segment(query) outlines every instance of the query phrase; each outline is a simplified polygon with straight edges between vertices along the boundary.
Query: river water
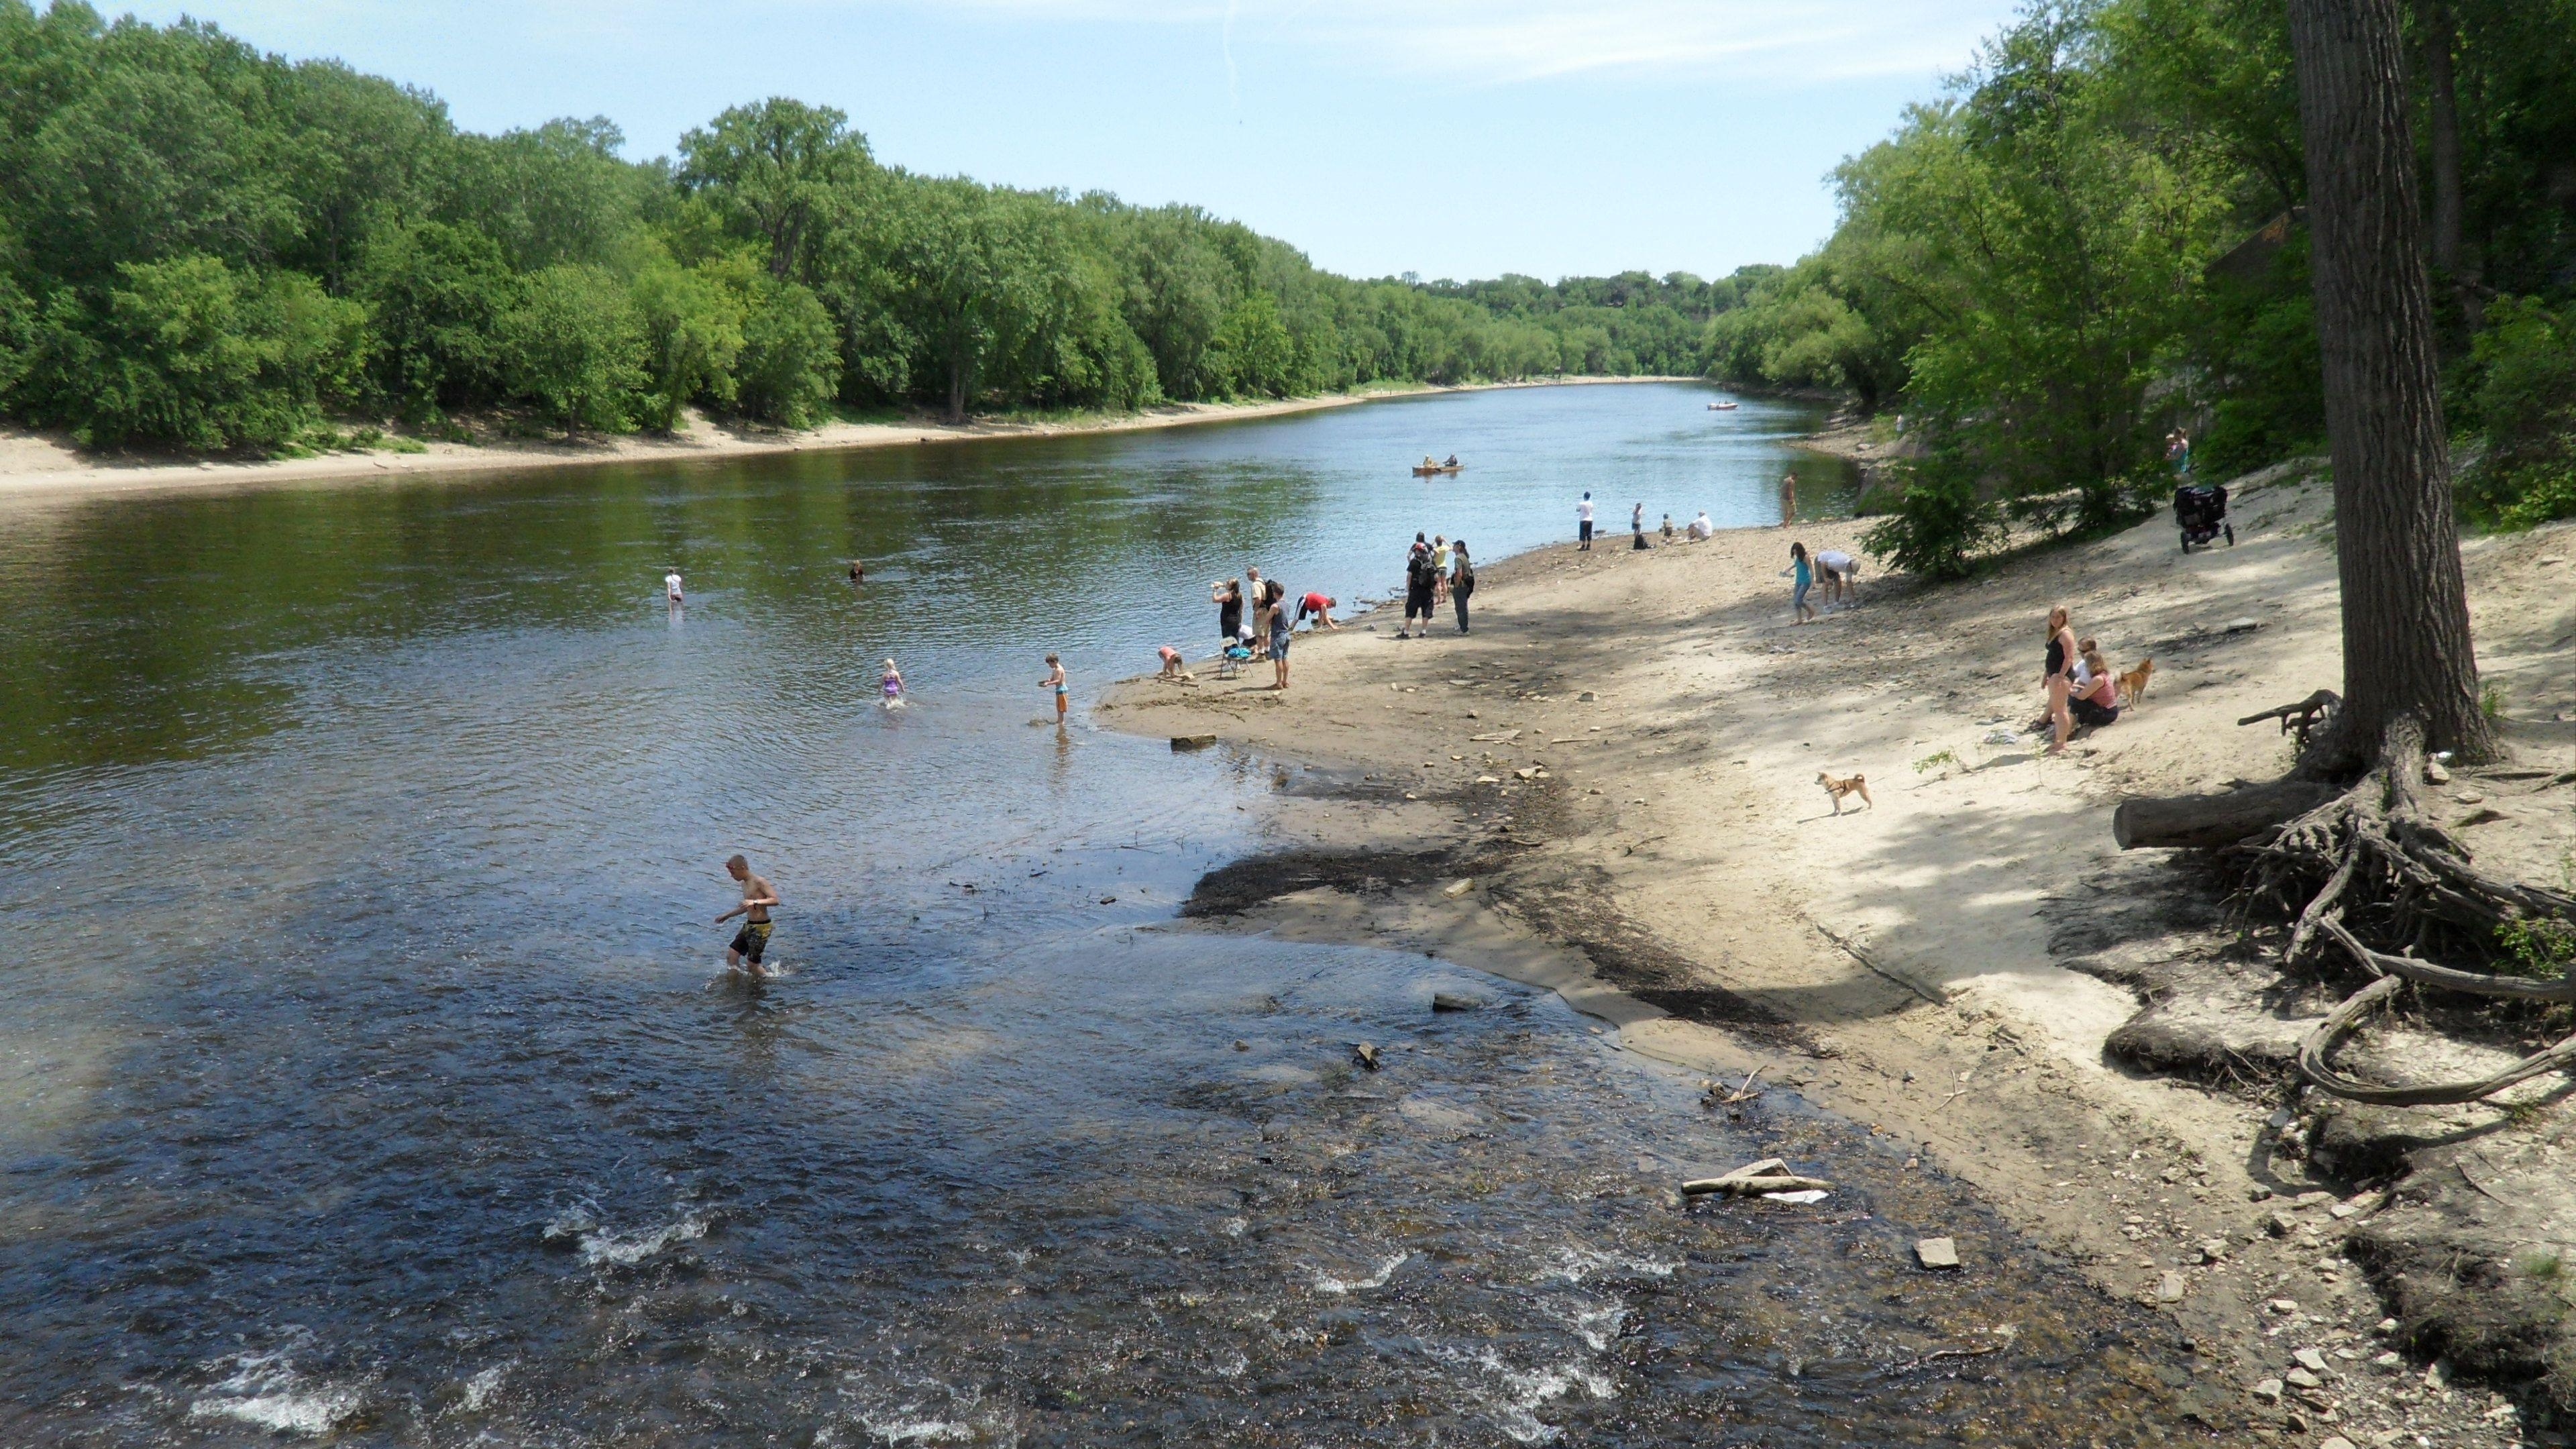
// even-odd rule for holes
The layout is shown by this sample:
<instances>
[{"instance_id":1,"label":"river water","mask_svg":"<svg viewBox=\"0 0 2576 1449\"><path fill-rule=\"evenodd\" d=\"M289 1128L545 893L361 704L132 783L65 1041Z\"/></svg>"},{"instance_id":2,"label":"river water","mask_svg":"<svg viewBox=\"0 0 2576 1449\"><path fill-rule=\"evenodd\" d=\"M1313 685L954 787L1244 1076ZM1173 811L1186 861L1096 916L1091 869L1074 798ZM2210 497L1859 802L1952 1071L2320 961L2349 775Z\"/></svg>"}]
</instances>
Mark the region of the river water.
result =
<instances>
[{"instance_id":1,"label":"river water","mask_svg":"<svg viewBox=\"0 0 2576 1449\"><path fill-rule=\"evenodd\" d=\"M1043 723L1042 652L1063 651L1076 696L1213 633L1206 581L1251 564L1350 601L1394 583L1414 528L1467 534L1485 559L1570 534L1573 499L1765 523L1805 409L1757 400L1712 414L1706 388L1644 384L1451 395L1166 433L422 481L20 501L0 512L0 1323L0 1443L517 1445L2162 1443L2180 1373L2145 1318L2088 1297L1895 1143L1775 1096L1731 1121L1554 1000L1431 958L1203 935L1172 920L1199 873L1260 848L1273 777L1259 762ZM1675 1205L1671 1182L1778 1150L1851 1185L1817 1207ZM736 849L781 887L775 982L749 989L720 970ZM1905 1244L1937 1228L1971 1245L1971 1273L1934 1279L1907 1266ZM894 655L912 685L908 709L876 706L876 661ZM1494 1010L1431 1017L1434 988L1478 990ZM1405 463L1455 449L1470 470L1426 484ZM1824 459L1799 459L1809 499L1849 483ZM1357 1039L1389 1047L1382 1073L1347 1066ZM669 565L690 580L683 610L659 597Z\"/></svg>"}]
</instances>

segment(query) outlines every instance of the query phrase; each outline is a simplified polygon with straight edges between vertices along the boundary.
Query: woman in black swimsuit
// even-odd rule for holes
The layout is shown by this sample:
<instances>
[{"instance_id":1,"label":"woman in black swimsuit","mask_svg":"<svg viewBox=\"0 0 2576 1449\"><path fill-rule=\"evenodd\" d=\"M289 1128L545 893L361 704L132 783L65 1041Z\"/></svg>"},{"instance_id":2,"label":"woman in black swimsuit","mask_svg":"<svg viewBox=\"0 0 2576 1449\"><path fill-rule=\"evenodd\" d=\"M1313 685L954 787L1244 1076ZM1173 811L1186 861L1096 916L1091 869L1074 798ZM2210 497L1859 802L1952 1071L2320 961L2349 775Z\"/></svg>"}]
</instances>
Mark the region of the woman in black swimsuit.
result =
<instances>
[{"instance_id":1,"label":"woman in black swimsuit","mask_svg":"<svg viewBox=\"0 0 2576 1449\"><path fill-rule=\"evenodd\" d=\"M1239 581L1230 579L1218 581L1212 585L1211 600L1219 605L1221 630L1223 637L1221 648L1233 646L1237 641L1242 619L1244 600Z\"/></svg>"},{"instance_id":2,"label":"woman in black swimsuit","mask_svg":"<svg viewBox=\"0 0 2576 1449\"><path fill-rule=\"evenodd\" d=\"M2045 680L2048 703L2048 716L2053 727L2054 738L2046 753L2054 755L2063 753L2073 726L2069 708L2070 673L2076 654L2076 642L2071 632L2069 611L2061 605L2052 607L2048 616L2048 640L2045 657Z\"/></svg>"}]
</instances>

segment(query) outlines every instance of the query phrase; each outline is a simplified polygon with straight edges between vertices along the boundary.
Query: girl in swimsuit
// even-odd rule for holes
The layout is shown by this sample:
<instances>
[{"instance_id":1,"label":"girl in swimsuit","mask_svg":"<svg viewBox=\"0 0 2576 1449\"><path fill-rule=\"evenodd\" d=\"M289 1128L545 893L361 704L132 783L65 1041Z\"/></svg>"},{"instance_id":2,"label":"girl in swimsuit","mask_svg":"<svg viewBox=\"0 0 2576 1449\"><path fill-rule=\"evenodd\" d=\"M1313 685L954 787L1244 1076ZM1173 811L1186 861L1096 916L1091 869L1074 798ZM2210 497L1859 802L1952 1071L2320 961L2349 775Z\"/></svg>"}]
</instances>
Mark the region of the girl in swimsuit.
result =
<instances>
[{"instance_id":1,"label":"girl in swimsuit","mask_svg":"<svg viewBox=\"0 0 2576 1449\"><path fill-rule=\"evenodd\" d=\"M2069 704L2071 666L2078 657L2076 641L2069 626L2069 612L2062 604L2050 610L2047 624L2048 638L2044 662L2049 718L2053 726L2054 738L2047 751L2050 755L2063 754L2072 726Z\"/></svg>"},{"instance_id":2,"label":"girl in swimsuit","mask_svg":"<svg viewBox=\"0 0 2576 1449\"><path fill-rule=\"evenodd\" d=\"M893 659L889 658L884 661L881 683L885 706L889 708L899 707L903 702L904 686L902 678Z\"/></svg>"}]
</instances>

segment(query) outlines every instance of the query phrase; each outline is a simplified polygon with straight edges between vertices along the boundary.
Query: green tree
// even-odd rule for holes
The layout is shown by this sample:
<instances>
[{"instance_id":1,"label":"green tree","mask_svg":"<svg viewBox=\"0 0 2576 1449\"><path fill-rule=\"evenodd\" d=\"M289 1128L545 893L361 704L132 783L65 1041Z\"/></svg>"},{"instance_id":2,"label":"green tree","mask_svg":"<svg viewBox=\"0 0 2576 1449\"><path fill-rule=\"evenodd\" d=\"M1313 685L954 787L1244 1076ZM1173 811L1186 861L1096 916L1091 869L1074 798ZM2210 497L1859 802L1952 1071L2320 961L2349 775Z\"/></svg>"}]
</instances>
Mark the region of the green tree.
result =
<instances>
[{"instance_id":1,"label":"green tree","mask_svg":"<svg viewBox=\"0 0 2576 1449\"><path fill-rule=\"evenodd\" d=\"M415 421L433 420L445 410L487 403L497 398L504 384L498 340L502 320L518 306L525 286L491 238L472 228L430 221L379 230L368 238L359 255L351 286L368 308L376 344L371 370L378 392Z\"/></svg>"},{"instance_id":2,"label":"green tree","mask_svg":"<svg viewBox=\"0 0 2576 1449\"><path fill-rule=\"evenodd\" d=\"M864 183L873 166L864 138L848 131L844 112L773 97L756 105L731 107L718 115L709 127L688 132L680 143L683 165L676 179L685 190L708 198L723 216L765 245L770 275L783 281L796 272L807 251L852 188Z\"/></svg>"},{"instance_id":3,"label":"green tree","mask_svg":"<svg viewBox=\"0 0 2576 1449\"><path fill-rule=\"evenodd\" d=\"M72 293L59 293L46 318L31 379L53 420L68 423L84 446L117 447L140 441L207 450L282 447L316 421L324 401L344 399L354 379L363 328L363 309L325 295L312 279L288 272L264 277L240 273L210 255L127 264L96 307L84 307Z\"/></svg>"},{"instance_id":4,"label":"green tree","mask_svg":"<svg viewBox=\"0 0 2576 1449\"><path fill-rule=\"evenodd\" d=\"M499 320L498 337L502 367L513 393L533 403L572 435L584 427L611 432L628 430L638 395L648 384L643 330L623 286L609 272L593 267L559 263L529 277L521 302Z\"/></svg>"},{"instance_id":5,"label":"green tree","mask_svg":"<svg viewBox=\"0 0 2576 1449\"><path fill-rule=\"evenodd\" d=\"M676 430L683 407L694 401L721 407L731 407L738 393L734 369L745 345L743 307L729 288L697 271L665 262L647 267L634 278L631 297L644 345L644 381L638 403L643 424L664 433Z\"/></svg>"}]
</instances>

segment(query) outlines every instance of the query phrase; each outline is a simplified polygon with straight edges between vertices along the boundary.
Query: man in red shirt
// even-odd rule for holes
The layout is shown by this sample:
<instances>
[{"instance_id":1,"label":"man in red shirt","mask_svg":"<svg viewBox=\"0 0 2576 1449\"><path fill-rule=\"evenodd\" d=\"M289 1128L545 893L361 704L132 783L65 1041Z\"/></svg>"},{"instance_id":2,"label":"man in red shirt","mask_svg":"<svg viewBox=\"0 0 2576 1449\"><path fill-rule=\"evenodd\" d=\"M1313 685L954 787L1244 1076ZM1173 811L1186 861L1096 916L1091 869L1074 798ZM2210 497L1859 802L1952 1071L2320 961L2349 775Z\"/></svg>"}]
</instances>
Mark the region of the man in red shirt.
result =
<instances>
[{"instance_id":1,"label":"man in red shirt","mask_svg":"<svg viewBox=\"0 0 2576 1449\"><path fill-rule=\"evenodd\" d=\"M1331 618L1328 610L1338 606L1338 600L1315 592L1308 592L1300 601L1295 620L1302 622L1311 616L1317 620L1320 627L1338 632L1338 626Z\"/></svg>"}]
</instances>

